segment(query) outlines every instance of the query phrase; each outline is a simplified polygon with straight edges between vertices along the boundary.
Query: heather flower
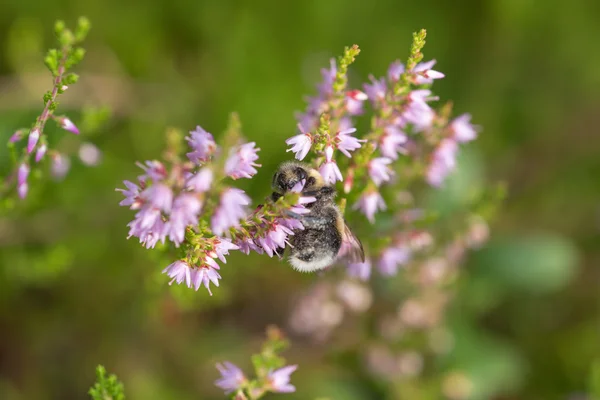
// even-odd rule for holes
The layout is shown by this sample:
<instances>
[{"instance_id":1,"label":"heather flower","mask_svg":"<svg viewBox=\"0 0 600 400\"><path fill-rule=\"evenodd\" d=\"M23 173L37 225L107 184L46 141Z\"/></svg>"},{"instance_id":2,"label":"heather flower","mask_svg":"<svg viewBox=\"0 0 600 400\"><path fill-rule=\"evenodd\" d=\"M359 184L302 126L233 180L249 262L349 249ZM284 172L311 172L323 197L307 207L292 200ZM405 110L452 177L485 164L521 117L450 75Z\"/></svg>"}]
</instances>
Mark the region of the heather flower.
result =
<instances>
[{"instance_id":1,"label":"heather flower","mask_svg":"<svg viewBox=\"0 0 600 400\"><path fill-rule=\"evenodd\" d=\"M168 222L165 225L165 231L168 231L169 238L177 247L184 241L186 226L197 224L198 218L202 205L199 199L195 195L183 193L175 198Z\"/></svg>"},{"instance_id":2,"label":"heather flower","mask_svg":"<svg viewBox=\"0 0 600 400\"><path fill-rule=\"evenodd\" d=\"M235 188L226 188L221 195L220 203L211 220L211 228L214 233L220 236L224 234L229 228L239 226L239 221L246 216L246 206L250 204L251 200L244 192L243 190Z\"/></svg>"},{"instance_id":3,"label":"heather flower","mask_svg":"<svg viewBox=\"0 0 600 400\"><path fill-rule=\"evenodd\" d=\"M66 156L59 153L53 153L51 156L51 173L54 178L58 180L63 179L66 175L70 168L71 162L70 164L70 159Z\"/></svg>"},{"instance_id":4,"label":"heather flower","mask_svg":"<svg viewBox=\"0 0 600 400\"><path fill-rule=\"evenodd\" d=\"M379 149L382 155L393 160L397 159L399 153L405 153L405 150L403 146L408 141L406 134L399 129L398 127L390 125L385 128L383 134L380 139L380 145Z\"/></svg>"},{"instance_id":5,"label":"heather flower","mask_svg":"<svg viewBox=\"0 0 600 400\"><path fill-rule=\"evenodd\" d=\"M197 193L207 192L210 188L212 184L213 178L213 170L209 167L204 167L194 174L188 177L186 185L186 188L190 189Z\"/></svg>"},{"instance_id":6,"label":"heather flower","mask_svg":"<svg viewBox=\"0 0 600 400\"><path fill-rule=\"evenodd\" d=\"M101 162L102 154L98 147L91 143L86 142L86 143L81 144L78 154L80 159L85 165L90 166L96 166Z\"/></svg>"},{"instance_id":7,"label":"heather flower","mask_svg":"<svg viewBox=\"0 0 600 400\"><path fill-rule=\"evenodd\" d=\"M150 161L146 161L145 164L138 163L137 165L144 170L145 174L138 176L138 179L143 182L145 182L149 179L155 182L163 181L167 176L167 172L166 168L162 162L155 160Z\"/></svg>"},{"instance_id":8,"label":"heather flower","mask_svg":"<svg viewBox=\"0 0 600 400\"><path fill-rule=\"evenodd\" d=\"M452 121L449 126L454 135L454 139L459 142L466 142L474 140L477 136L479 128L475 126L470 123L471 118L470 114L466 113L459 116Z\"/></svg>"},{"instance_id":9,"label":"heather flower","mask_svg":"<svg viewBox=\"0 0 600 400\"><path fill-rule=\"evenodd\" d=\"M47 150L47 146L46 143L42 143L38 148L36 152L35 158L35 162L39 162L44 156Z\"/></svg>"},{"instance_id":10,"label":"heather flower","mask_svg":"<svg viewBox=\"0 0 600 400\"><path fill-rule=\"evenodd\" d=\"M80 134L79 130L71 120L65 117L57 117L56 119L61 128L62 128L70 132L76 134Z\"/></svg>"},{"instance_id":11,"label":"heather flower","mask_svg":"<svg viewBox=\"0 0 600 400\"><path fill-rule=\"evenodd\" d=\"M349 152L357 149L361 147L361 142L366 142L366 140L361 140L349 135L357 130L355 128L352 128L339 131L335 137L335 142L338 149L345 155L350 158L351 156Z\"/></svg>"},{"instance_id":12,"label":"heather flower","mask_svg":"<svg viewBox=\"0 0 600 400\"><path fill-rule=\"evenodd\" d=\"M189 132L190 136L185 137L193 151L187 153L188 158L194 163L201 163L207 161L217 149L217 146L212 135L199 126L197 126L195 130Z\"/></svg>"},{"instance_id":13,"label":"heather flower","mask_svg":"<svg viewBox=\"0 0 600 400\"><path fill-rule=\"evenodd\" d=\"M384 78L377 80L372 76L370 76L370 81L371 79L372 84L364 84L363 86L367 96L372 103L374 104L385 99L387 88L386 82Z\"/></svg>"},{"instance_id":14,"label":"heather flower","mask_svg":"<svg viewBox=\"0 0 600 400\"><path fill-rule=\"evenodd\" d=\"M331 57L330 61L330 65L329 69L323 68L321 69L321 73L323 80L318 86L319 94L321 98L325 98L333 93L333 85L337 72L337 68L335 59Z\"/></svg>"},{"instance_id":15,"label":"heather flower","mask_svg":"<svg viewBox=\"0 0 600 400\"><path fill-rule=\"evenodd\" d=\"M27 196L28 190L28 183L26 182L17 186L17 191L20 198L23 199Z\"/></svg>"},{"instance_id":16,"label":"heather flower","mask_svg":"<svg viewBox=\"0 0 600 400\"><path fill-rule=\"evenodd\" d=\"M336 181L342 181L343 179L341 172L337 164L333 158L333 147L327 146L325 150L326 157L326 161L322 164L319 170L326 184L335 184Z\"/></svg>"},{"instance_id":17,"label":"heather flower","mask_svg":"<svg viewBox=\"0 0 600 400\"><path fill-rule=\"evenodd\" d=\"M352 90L347 92L345 97L346 103L346 110L349 115L361 115L363 112L363 107L364 101L368 99L368 96L363 92L359 90Z\"/></svg>"},{"instance_id":18,"label":"heather flower","mask_svg":"<svg viewBox=\"0 0 600 400\"><path fill-rule=\"evenodd\" d=\"M258 172L254 167L259 167L262 165L254 163L258 158L257 152L261 149L255 147L256 143L254 142L249 142L231 149L229 157L226 162L225 167L225 173L234 179L245 178L250 178Z\"/></svg>"},{"instance_id":19,"label":"heather flower","mask_svg":"<svg viewBox=\"0 0 600 400\"><path fill-rule=\"evenodd\" d=\"M413 71L418 74L415 80L415 84L432 84L434 79L440 79L446 76L442 73L431 69L435 64L437 60L431 60L431 61L420 63L416 65Z\"/></svg>"},{"instance_id":20,"label":"heather flower","mask_svg":"<svg viewBox=\"0 0 600 400\"><path fill-rule=\"evenodd\" d=\"M280 220L276 220L270 227L270 228L266 235L257 239L258 243L269 256L269 257L273 257L274 253L276 255L279 248L285 248L286 244L288 243L287 238L288 235L294 235L293 231L289 228Z\"/></svg>"},{"instance_id":21,"label":"heather flower","mask_svg":"<svg viewBox=\"0 0 600 400\"><path fill-rule=\"evenodd\" d=\"M219 371L221 375L221 378L215 381L215 385L224 390L226 395L242 387L247 381L247 379L241 369L232 363L226 361L222 364L218 363L217 362L216 367Z\"/></svg>"},{"instance_id":22,"label":"heather flower","mask_svg":"<svg viewBox=\"0 0 600 400\"><path fill-rule=\"evenodd\" d=\"M24 163L23 163L19 166L18 171L18 185L25 183L30 172L30 168L28 164Z\"/></svg>"},{"instance_id":23,"label":"heather flower","mask_svg":"<svg viewBox=\"0 0 600 400\"><path fill-rule=\"evenodd\" d=\"M432 125L435 114L427 102L436 98L430 97L432 91L428 90L422 89L412 91L408 96L409 104L402 115L402 119L413 124L417 132L427 129Z\"/></svg>"},{"instance_id":24,"label":"heather flower","mask_svg":"<svg viewBox=\"0 0 600 400\"><path fill-rule=\"evenodd\" d=\"M360 209L362 213L366 216L371 223L375 223L374 214L379 210L385 210L386 206L384 201L379 192L372 190L362 194L358 202L354 205L354 209Z\"/></svg>"},{"instance_id":25,"label":"heather flower","mask_svg":"<svg viewBox=\"0 0 600 400\"><path fill-rule=\"evenodd\" d=\"M433 153L431 161L427 170L427 181L431 186L439 187L454 168L456 163L456 155L458 148L457 143L451 139L443 139Z\"/></svg>"},{"instance_id":26,"label":"heather flower","mask_svg":"<svg viewBox=\"0 0 600 400\"><path fill-rule=\"evenodd\" d=\"M326 184L335 184L336 181L342 181L343 179L341 172L338 166L335 161L327 161L320 167L319 171L323 178Z\"/></svg>"},{"instance_id":27,"label":"heather flower","mask_svg":"<svg viewBox=\"0 0 600 400\"><path fill-rule=\"evenodd\" d=\"M141 204L139 197L140 193L140 188L135 184L127 180L123 181L127 189L121 189L117 188L116 191L120 191L126 198L120 202L119 205L124 206L131 206L130 209L138 209Z\"/></svg>"},{"instance_id":28,"label":"heather flower","mask_svg":"<svg viewBox=\"0 0 600 400\"><path fill-rule=\"evenodd\" d=\"M239 251L247 255L251 252L249 251L254 251L262 255L264 251L262 247L256 244L252 238L241 238L243 239L239 239L236 243L239 247Z\"/></svg>"},{"instance_id":29,"label":"heather flower","mask_svg":"<svg viewBox=\"0 0 600 400\"><path fill-rule=\"evenodd\" d=\"M357 278L361 280L366 281L370 278L372 266L371 265L371 261L367 258L365 262L349 263L347 270L349 276Z\"/></svg>"},{"instance_id":30,"label":"heather flower","mask_svg":"<svg viewBox=\"0 0 600 400\"><path fill-rule=\"evenodd\" d=\"M220 268L213 258L206 256L204 259L204 264L201 266L193 269L191 273L191 284L187 287L194 288L196 292L202 284L203 284L212 297L212 293L209 286L211 282L218 287L219 285L219 280L221 277L217 270Z\"/></svg>"},{"instance_id":31,"label":"heather flower","mask_svg":"<svg viewBox=\"0 0 600 400\"><path fill-rule=\"evenodd\" d=\"M286 150L287 152L291 151L295 154L295 158L299 160L303 160L308 153L312 145L312 137L309 133L305 133L303 126L299 124L298 127L300 129L301 133L286 140L286 144L292 146L290 149Z\"/></svg>"},{"instance_id":32,"label":"heather flower","mask_svg":"<svg viewBox=\"0 0 600 400\"><path fill-rule=\"evenodd\" d=\"M400 246L398 247L391 247L384 250L381 255L378 265L379 270L382 274L387 276L391 276L396 274L399 266L405 264L410 260L411 256L411 252L409 248L405 246Z\"/></svg>"},{"instance_id":33,"label":"heather flower","mask_svg":"<svg viewBox=\"0 0 600 400\"><path fill-rule=\"evenodd\" d=\"M142 196L150 205L167 213L171 212L171 208L173 201L173 193L170 187L165 184L161 183L157 183L145 189L142 193Z\"/></svg>"},{"instance_id":34,"label":"heather flower","mask_svg":"<svg viewBox=\"0 0 600 400\"><path fill-rule=\"evenodd\" d=\"M39 128L35 127L29 134L28 140L27 151L29 153L31 153L35 147L38 141L40 136L40 132Z\"/></svg>"},{"instance_id":35,"label":"heather flower","mask_svg":"<svg viewBox=\"0 0 600 400\"><path fill-rule=\"evenodd\" d=\"M191 268L186 262L182 260L178 260L166 267L162 272L165 273L172 279L169 284L171 284L175 281L178 285L185 281L187 286L191 286Z\"/></svg>"},{"instance_id":36,"label":"heather flower","mask_svg":"<svg viewBox=\"0 0 600 400\"><path fill-rule=\"evenodd\" d=\"M388 165L392 163L391 159L384 157L379 157L371 160L368 165L368 171L370 176L374 183L379 187L382 183L390 180L393 173L391 169Z\"/></svg>"},{"instance_id":37,"label":"heather flower","mask_svg":"<svg viewBox=\"0 0 600 400\"><path fill-rule=\"evenodd\" d=\"M398 81L401 75L405 72L405 68L403 64L398 60L394 62L389 66L388 73L387 73L389 82L393 82Z\"/></svg>"},{"instance_id":38,"label":"heather flower","mask_svg":"<svg viewBox=\"0 0 600 400\"><path fill-rule=\"evenodd\" d=\"M224 256L229 254L229 250L238 250L240 247L234 244L229 240L224 238L217 238L213 251L208 255L213 258L217 257L224 263L226 263L226 260Z\"/></svg>"},{"instance_id":39,"label":"heather flower","mask_svg":"<svg viewBox=\"0 0 600 400\"><path fill-rule=\"evenodd\" d=\"M9 142L11 143L15 143L19 141L23 138L24 130L20 129L21 130L18 130L10 137Z\"/></svg>"},{"instance_id":40,"label":"heather flower","mask_svg":"<svg viewBox=\"0 0 600 400\"><path fill-rule=\"evenodd\" d=\"M17 180L17 188L18 194L21 199L25 198L28 191L28 186L27 179L30 172L30 168L28 164L23 163L18 167Z\"/></svg>"},{"instance_id":41,"label":"heather flower","mask_svg":"<svg viewBox=\"0 0 600 400\"><path fill-rule=\"evenodd\" d=\"M268 384L271 391L281 393L286 393L295 392L296 388L289 383L291 378L290 375L297 369L297 365L293 365L278 369L269 373L267 377Z\"/></svg>"}]
</instances>

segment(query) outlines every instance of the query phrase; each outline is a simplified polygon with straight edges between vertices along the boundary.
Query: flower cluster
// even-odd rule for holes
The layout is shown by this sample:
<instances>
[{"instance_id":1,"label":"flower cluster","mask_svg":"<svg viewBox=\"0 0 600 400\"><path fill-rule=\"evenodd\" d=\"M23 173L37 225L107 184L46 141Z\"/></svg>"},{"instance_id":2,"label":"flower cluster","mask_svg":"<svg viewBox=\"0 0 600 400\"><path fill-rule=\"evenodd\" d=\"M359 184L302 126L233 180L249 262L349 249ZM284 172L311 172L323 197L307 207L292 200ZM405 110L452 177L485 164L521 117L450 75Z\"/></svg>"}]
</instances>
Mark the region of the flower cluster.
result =
<instances>
[{"instance_id":1,"label":"flower cluster","mask_svg":"<svg viewBox=\"0 0 600 400\"><path fill-rule=\"evenodd\" d=\"M182 257L165 268L163 272L178 284L183 283L196 290L203 284L210 293L209 283L219 286L219 265L215 259L225 263L230 250L240 249L229 238L234 230L240 227L241 222L248 214L249 197L240 189L228 186L222 181L226 178L251 178L257 171L258 148L255 143L242 143L231 146L226 160L221 164L218 159L222 152L211 134L199 126L185 138L191 151L187 151L185 157L178 156L178 149L170 149L167 153L170 165L157 160L147 161L139 166L144 172L136 178L138 182L124 181L126 189L117 189L126 197L119 204L136 211L134 220L129 223L129 237L137 237L146 248L154 248L159 241L163 244L168 241L181 251Z\"/></svg>"},{"instance_id":2,"label":"flower cluster","mask_svg":"<svg viewBox=\"0 0 600 400\"><path fill-rule=\"evenodd\" d=\"M217 144L212 134L199 126L186 137L187 149L180 140L172 140L174 148L168 149L165 156L166 162L154 160L137 165L144 171L137 178L136 182L124 181L125 189L117 189L125 197L119 204L137 212L129 225L129 237L137 237L146 248L154 248L158 243L171 245L180 252L180 257L162 271L171 278L171 283L183 284L197 291L203 285L211 295L210 284L219 286L220 266L217 262L225 263L230 250L240 250L248 255L251 250L271 256L279 253L288 243L288 236L298 229L303 229L302 224L293 216L307 212L303 205L316 200L299 194L305 182L300 182L292 191L277 202L271 202L250 212L249 207L251 200L243 190L231 186L226 179L252 178L257 172L258 149L255 142L242 142L237 117L233 116L224 141L226 148Z\"/></svg>"},{"instance_id":3,"label":"flower cluster","mask_svg":"<svg viewBox=\"0 0 600 400\"><path fill-rule=\"evenodd\" d=\"M65 27L64 22L58 21L55 25L55 32L61 47L57 49L50 49L44 60L47 68L53 74L53 88L44 94L44 109L30 129L25 128L16 130L9 140L9 147L18 165L13 174L9 176L4 186L9 189L7 182L14 181L16 175L16 192L21 199L25 198L29 190L28 176L32 168L45 159L47 153L50 157L52 175L58 179L62 178L68 170L70 165L67 157L56 150L49 148L49 141L44 131L47 121L53 119L60 128L77 135L80 133L78 128L67 116L55 115L58 103L57 98L61 95L73 84L77 82L78 76L68 71L84 59L85 52L83 48L78 47L85 38L90 28L89 21L83 17L79 19L77 29L73 32ZM87 164L86 160L93 159L91 163L96 164L98 148L88 146L80 149L82 161ZM25 139L27 139L20 154L15 146ZM94 155L89 151L95 151Z\"/></svg>"},{"instance_id":4,"label":"flower cluster","mask_svg":"<svg viewBox=\"0 0 600 400\"><path fill-rule=\"evenodd\" d=\"M251 358L258 378L252 379L247 378L241 369L233 363L227 361L215 364L221 376L214 384L224 390L225 394L235 393L235 399L246 400L256 400L261 398L269 392L278 393L286 393L295 392L296 388L290 382L292 373L297 369L297 365L284 366L286 361L278 354L289 345L279 329L275 327L268 327L267 332L267 340L263 345L262 351Z\"/></svg>"}]
</instances>

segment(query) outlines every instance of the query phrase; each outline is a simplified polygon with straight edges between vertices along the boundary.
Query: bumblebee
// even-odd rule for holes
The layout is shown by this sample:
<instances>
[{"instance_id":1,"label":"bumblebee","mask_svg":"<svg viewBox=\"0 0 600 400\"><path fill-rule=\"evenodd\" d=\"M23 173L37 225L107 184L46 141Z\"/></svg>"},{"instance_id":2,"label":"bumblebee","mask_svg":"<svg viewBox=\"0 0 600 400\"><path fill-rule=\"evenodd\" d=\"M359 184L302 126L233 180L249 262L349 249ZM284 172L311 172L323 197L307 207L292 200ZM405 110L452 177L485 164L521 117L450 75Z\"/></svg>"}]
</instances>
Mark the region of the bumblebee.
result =
<instances>
[{"instance_id":1,"label":"bumblebee","mask_svg":"<svg viewBox=\"0 0 600 400\"><path fill-rule=\"evenodd\" d=\"M305 196L315 197L317 201L304 205L310 210L308 214L294 215L304 225L304 230L295 230L294 235L289 238L289 253L288 260L295 269L302 272L311 272L323 269L333 264L337 259L344 258L351 262L364 262L365 258L361 241L355 236L346 223L341 212L335 203L336 190L325 183L320 173L306 164L294 161L290 161L282 164L273 176L271 200L275 201L289 191L299 182L304 180L305 184L301 192Z\"/></svg>"}]
</instances>

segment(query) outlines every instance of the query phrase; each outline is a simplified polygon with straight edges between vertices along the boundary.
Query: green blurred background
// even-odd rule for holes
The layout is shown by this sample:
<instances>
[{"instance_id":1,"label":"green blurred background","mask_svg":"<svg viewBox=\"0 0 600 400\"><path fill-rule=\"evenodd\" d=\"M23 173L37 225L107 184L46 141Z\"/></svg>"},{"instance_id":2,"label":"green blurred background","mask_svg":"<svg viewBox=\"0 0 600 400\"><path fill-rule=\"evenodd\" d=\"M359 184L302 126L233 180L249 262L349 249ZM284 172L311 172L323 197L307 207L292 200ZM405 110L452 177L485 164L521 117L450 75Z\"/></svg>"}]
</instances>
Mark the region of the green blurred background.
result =
<instances>
[{"instance_id":1,"label":"green blurred background","mask_svg":"<svg viewBox=\"0 0 600 400\"><path fill-rule=\"evenodd\" d=\"M104 151L103 163L94 169L76 162L64 183L36 183L27 201L0 218L0 399L84 399L100 362L124 381L131 399L217 399L223 396L212 383L218 377L213 363L227 358L248 369L250 353L257 350L267 323L284 326L295 296L320 278L301 274L264 257L231 256L214 296L169 288L160 272L167 259L125 239L132 212L117 206L120 196L113 189L138 173L133 162L160 157L166 128L173 125L189 131L198 124L216 134L224 130L229 112L238 111L246 136L258 142L263 167L254 181L240 183L257 200L268 193L269 173L286 157L284 139L294 132L293 112L304 108L303 95L312 94L322 68L347 45L359 44L362 52L351 70L351 83L366 79L369 73L382 76L391 60L406 57L413 30L428 29L425 59L436 58L446 77L433 88L442 99L453 99L457 114L468 111L485 130L467 152L470 169L492 181L505 180L510 191L487 247L470 255L449 320L459 340L450 360L472 374L481 399L563 399L589 389L590 365L600 357L600 201L600 137L598 131L600 100L600 2L547 0L443 1L226 1L156 0L142 1L4 0L0 6L0 142L4 143L17 127L28 126L42 108L41 96L50 86L50 77L42 63L44 51L54 45L52 27L57 18L73 25L82 14L92 21L85 62L78 68L82 80L63 96L60 108L80 124L82 107L110 106L114 118L89 139ZM382 394L356 363L329 359L326 346L295 338L287 359L301 366L292 379L300 390L289 399L310 399L320 395L338 399L382 399ZM0 165L5 173L9 166L6 149L0 151ZM55 139L67 135L52 127L47 132Z\"/></svg>"}]
</instances>

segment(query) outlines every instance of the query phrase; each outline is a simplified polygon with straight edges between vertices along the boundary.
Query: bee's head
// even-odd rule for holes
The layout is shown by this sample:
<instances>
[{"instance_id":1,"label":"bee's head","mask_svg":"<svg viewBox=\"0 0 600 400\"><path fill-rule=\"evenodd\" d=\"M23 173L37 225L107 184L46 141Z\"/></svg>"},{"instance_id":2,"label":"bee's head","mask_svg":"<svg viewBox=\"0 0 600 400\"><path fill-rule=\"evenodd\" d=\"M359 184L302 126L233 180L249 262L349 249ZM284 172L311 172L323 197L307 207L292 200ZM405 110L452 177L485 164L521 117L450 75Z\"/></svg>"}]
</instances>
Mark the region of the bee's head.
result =
<instances>
[{"instance_id":1,"label":"bee's head","mask_svg":"<svg viewBox=\"0 0 600 400\"><path fill-rule=\"evenodd\" d=\"M318 171L305 164L297 162L284 162L273 176L272 187L278 193L283 194L289 191L300 181L305 180L305 183L303 191L313 190L320 186L323 184L323 180Z\"/></svg>"}]
</instances>

